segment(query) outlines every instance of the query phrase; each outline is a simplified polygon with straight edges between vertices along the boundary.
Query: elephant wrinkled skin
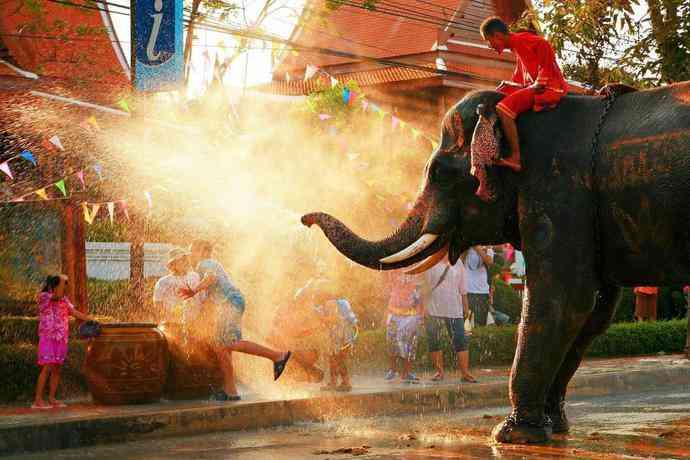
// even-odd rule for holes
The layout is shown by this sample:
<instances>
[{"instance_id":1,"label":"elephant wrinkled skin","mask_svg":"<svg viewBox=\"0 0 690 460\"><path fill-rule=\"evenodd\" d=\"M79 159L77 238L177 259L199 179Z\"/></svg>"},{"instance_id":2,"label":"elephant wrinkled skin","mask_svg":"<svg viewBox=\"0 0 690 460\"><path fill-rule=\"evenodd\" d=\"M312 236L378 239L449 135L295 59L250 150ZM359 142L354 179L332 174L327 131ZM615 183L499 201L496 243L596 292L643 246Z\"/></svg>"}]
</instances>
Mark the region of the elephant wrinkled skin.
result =
<instances>
[{"instance_id":1,"label":"elephant wrinkled skin","mask_svg":"<svg viewBox=\"0 0 690 460\"><path fill-rule=\"evenodd\" d=\"M522 443L547 441L552 432L566 432L569 426L563 407L567 386L592 340L608 328L622 286L686 284L690 275L690 145L690 82L618 96L606 116L594 156L591 147L605 104L601 97L567 96L554 111L523 114L518 121L524 170L518 176L505 168L487 167L486 175L496 193L496 200L484 203L475 194L479 182L470 174L469 141L477 121L476 107L481 103L493 108L502 96L490 90L469 94L447 113L446 118L461 116L462 134L450 130L445 122L440 146L426 165L424 185L409 216L394 234L381 241L367 241L357 236L338 220L323 213L306 214L301 220L305 225L318 224L336 249L352 260L373 269L384 270L411 266L447 249L452 263L471 245L510 243L523 251L527 266L527 283L509 387L512 412L494 431L496 441Z\"/></svg>"}]
</instances>

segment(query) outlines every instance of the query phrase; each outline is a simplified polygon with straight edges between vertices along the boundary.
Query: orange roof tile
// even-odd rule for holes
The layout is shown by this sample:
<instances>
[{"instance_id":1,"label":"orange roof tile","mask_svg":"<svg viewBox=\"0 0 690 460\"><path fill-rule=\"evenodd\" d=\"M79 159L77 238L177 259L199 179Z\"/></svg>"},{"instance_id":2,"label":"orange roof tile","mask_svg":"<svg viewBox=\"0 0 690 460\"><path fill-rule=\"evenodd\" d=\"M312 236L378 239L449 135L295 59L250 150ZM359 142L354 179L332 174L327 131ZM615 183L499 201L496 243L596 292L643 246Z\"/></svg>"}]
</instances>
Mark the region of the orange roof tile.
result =
<instances>
[{"instance_id":1,"label":"orange roof tile","mask_svg":"<svg viewBox=\"0 0 690 460\"><path fill-rule=\"evenodd\" d=\"M432 51L440 36L443 36L442 26L407 18L393 16L379 11L362 9L342 4L339 8L329 13L324 24L318 15L313 15L313 19L303 19L302 24L293 33L291 40L304 45L335 49L355 54L379 58L423 53ZM439 18L439 22L452 21L463 24L458 32L465 39L479 40L477 29L482 18L505 11L504 3L519 4L523 10L526 3L516 0L433 0L433 6L419 0L389 0L380 7L393 8L408 11L410 15L418 14L431 15ZM274 72L274 78L282 81L286 72L298 72L310 64L322 67L358 61L356 59L303 53L296 56L288 53ZM324 9L323 0L315 0L306 11ZM462 6L465 15L456 12ZM359 0L349 0L355 4Z\"/></svg>"}]
</instances>

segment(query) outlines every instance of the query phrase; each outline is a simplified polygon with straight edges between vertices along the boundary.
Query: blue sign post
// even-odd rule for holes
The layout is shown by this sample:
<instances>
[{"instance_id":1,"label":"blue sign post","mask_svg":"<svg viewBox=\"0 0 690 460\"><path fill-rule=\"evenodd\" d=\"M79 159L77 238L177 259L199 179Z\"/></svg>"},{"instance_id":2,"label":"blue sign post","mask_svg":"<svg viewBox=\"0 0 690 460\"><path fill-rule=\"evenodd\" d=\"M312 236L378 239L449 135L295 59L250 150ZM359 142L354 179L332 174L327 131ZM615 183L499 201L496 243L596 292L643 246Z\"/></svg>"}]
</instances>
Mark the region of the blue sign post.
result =
<instances>
[{"instance_id":1,"label":"blue sign post","mask_svg":"<svg viewBox=\"0 0 690 460\"><path fill-rule=\"evenodd\" d=\"M132 80L134 88L140 91L149 92L172 90L177 89L184 79L183 72L183 0L131 0L132 70Z\"/></svg>"}]
</instances>

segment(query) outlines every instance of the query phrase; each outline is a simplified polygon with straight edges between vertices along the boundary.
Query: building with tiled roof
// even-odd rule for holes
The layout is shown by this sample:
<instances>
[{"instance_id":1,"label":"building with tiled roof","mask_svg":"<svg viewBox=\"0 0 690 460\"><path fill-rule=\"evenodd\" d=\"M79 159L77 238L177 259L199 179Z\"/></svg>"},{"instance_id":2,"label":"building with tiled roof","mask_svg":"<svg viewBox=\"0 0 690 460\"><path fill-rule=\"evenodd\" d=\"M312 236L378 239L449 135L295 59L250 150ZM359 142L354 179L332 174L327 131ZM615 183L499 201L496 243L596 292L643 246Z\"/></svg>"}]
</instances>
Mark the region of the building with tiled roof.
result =
<instances>
[{"instance_id":1,"label":"building with tiled roof","mask_svg":"<svg viewBox=\"0 0 690 460\"><path fill-rule=\"evenodd\" d=\"M294 29L290 41L304 46L324 48L370 58L384 59L406 64L397 66L354 57L332 56L307 52L293 53L287 50L274 68L272 82L256 89L268 93L293 96L306 95L329 84L329 75L343 83L355 82L367 96L403 119L414 119L419 127L436 132L440 117L470 90L495 88L501 80L510 79L514 66L514 57L508 52L499 55L487 47L479 33L479 25L488 16L499 16L509 23L516 21L532 4L527 0L380 0L371 10L354 0L341 2L338 8L327 13L325 21L322 14L329 7L320 0L315 0L306 7L299 25ZM304 79L308 66L315 66L324 71Z\"/></svg>"}]
</instances>

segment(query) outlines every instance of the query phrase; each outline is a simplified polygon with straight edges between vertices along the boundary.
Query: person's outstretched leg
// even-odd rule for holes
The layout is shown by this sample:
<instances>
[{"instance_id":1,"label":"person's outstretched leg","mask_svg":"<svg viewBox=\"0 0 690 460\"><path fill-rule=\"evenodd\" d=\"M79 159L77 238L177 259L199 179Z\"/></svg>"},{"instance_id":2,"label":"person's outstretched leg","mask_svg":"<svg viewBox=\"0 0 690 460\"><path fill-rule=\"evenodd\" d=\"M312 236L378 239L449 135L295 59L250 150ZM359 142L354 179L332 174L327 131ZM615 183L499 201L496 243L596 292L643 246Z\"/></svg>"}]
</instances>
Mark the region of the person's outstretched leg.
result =
<instances>
[{"instance_id":1,"label":"person's outstretched leg","mask_svg":"<svg viewBox=\"0 0 690 460\"><path fill-rule=\"evenodd\" d=\"M228 347L232 351L248 354L265 358L277 363L286 356L287 352L280 352L247 340L240 340Z\"/></svg>"}]
</instances>

